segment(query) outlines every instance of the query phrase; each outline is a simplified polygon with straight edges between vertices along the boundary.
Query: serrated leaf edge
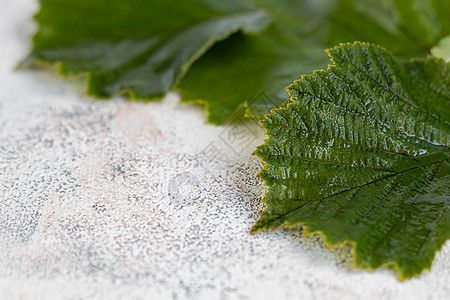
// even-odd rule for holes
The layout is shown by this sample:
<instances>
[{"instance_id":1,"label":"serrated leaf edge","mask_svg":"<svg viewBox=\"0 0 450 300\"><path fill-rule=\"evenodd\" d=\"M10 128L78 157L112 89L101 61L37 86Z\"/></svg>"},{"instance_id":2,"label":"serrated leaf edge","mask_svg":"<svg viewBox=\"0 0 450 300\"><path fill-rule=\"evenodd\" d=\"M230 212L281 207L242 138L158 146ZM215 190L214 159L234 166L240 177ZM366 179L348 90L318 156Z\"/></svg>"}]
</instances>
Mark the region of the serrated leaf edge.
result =
<instances>
[{"instance_id":1,"label":"serrated leaf edge","mask_svg":"<svg viewBox=\"0 0 450 300\"><path fill-rule=\"evenodd\" d=\"M330 242L326 234L321 230L308 231L308 227L306 223L300 226L303 228L305 237L315 234L319 234L325 242L327 247L337 248L341 248L345 245L351 243L353 246L351 251L353 259L351 268L356 269L367 270L373 272L381 268L385 268L392 269L397 278L401 281L407 280L415 277L419 277L426 271L430 271L432 264L428 267L423 268L420 273L409 276L405 276L396 262L392 261L382 263L379 267L373 268L369 266L359 265L356 263L357 259L357 254L355 250L358 243L355 241L348 239L335 243ZM267 190L261 201L262 203L267 204L266 199L270 192L271 188L265 179L261 176L264 172L268 163L264 158L258 155L258 150L272 137L267 134L267 129L264 124L264 120L266 120L268 116L282 110L287 110L289 106L294 104L295 100L290 99L285 107L276 108L271 110L270 114L266 114L262 120L260 120L261 127L265 129L267 138L263 139L263 143L252 153L259 158L265 163L261 170L257 175L257 176L263 180ZM250 231L251 234L256 234L261 232L274 231L281 228L288 228L290 227L299 226L299 224L293 224L287 221L273 228L257 228L259 220L253 226ZM335 62L330 53L332 49L338 49L343 46L360 44L369 46L373 45L371 43L355 41L354 43L341 43L335 47L323 50L329 55L332 64L329 64L326 71L336 67ZM304 74L300 76L300 79L294 81L294 83L286 87L286 91L289 91L291 86L296 82L301 80L306 76L312 76L317 72L324 71L322 70L315 70L310 74ZM440 253L443 247L439 248L435 253L433 262L436 260L436 254ZM265 210L259 215L262 217L265 211Z\"/></svg>"}]
</instances>

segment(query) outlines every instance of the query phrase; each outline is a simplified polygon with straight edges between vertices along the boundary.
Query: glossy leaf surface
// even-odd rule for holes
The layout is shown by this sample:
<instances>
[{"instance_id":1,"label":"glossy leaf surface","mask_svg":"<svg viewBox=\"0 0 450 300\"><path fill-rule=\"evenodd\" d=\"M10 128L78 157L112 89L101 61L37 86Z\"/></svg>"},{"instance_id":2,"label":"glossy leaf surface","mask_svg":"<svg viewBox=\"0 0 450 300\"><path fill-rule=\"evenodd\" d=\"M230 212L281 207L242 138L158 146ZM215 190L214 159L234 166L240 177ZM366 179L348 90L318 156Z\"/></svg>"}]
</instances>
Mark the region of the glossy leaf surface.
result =
<instances>
[{"instance_id":1,"label":"glossy leaf surface","mask_svg":"<svg viewBox=\"0 0 450 300\"><path fill-rule=\"evenodd\" d=\"M266 164L260 175L269 187L265 200L268 207L253 228L254 233L287 225L306 224L308 232L321 232L330 244L336 245L349 241L354 242L355 266L373 269L385 265L394 266L401 278L412 277L431 267L435 254L450 236L450 153L449 146L450 124L450 65L441 59L428 58L401 63L382 47L367 44L346 44L327 50L334 64L327 69L303 76L288 88L291 98L287 107L274 110L262 122L269 137L255 152Z\"/></svg>"}]
</instances>

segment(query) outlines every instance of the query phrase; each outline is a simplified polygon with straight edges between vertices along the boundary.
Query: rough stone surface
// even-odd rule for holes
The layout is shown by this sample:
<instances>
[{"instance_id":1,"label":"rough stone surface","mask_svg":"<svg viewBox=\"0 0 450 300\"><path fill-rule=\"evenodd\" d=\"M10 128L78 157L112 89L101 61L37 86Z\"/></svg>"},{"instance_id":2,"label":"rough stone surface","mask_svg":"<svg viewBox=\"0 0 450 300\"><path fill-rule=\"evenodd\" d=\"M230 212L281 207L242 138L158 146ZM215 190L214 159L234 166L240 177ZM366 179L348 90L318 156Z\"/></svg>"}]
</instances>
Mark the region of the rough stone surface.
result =
<instances>
[{"instance_id":1,"label":"rough stone surface","mask_svg":"<svg viewBox=\"0 0 450 300\"><path fill-rule=\"evenodd\" d=\"M29 38L35 28L30 18L38 6L34 0L0 0L0 299L273 299L448 299L450 295L450 242L438 255L431 271L407 282L400 282L387 270L379 270L373 273L347 268L349 259L345 251L331 253L317 237L303 238L300 229L283 230L251 236L248 231L264 207L260 202L266 188L255 176L262 164L250 153L264 138L260 128L252 123L217 127L206 124L202 108L180 104L177 95L170 95L158 103L134 103L119 99L108 101L94 101L83 95L83 80L66 81L49 72L35 71L14 71L15 65L29 50Z\"/></svg>"}]
</instances>

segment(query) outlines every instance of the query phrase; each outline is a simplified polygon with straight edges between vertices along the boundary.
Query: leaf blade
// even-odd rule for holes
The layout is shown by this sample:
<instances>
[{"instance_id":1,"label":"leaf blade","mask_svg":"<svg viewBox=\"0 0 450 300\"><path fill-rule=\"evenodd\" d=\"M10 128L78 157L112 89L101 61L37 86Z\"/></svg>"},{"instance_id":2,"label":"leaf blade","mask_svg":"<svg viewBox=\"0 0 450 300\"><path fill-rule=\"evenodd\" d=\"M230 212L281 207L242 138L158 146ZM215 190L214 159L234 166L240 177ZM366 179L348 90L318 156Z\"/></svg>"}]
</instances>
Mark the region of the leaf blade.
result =
<instances>
[{"instance_id":1,"label":"leaf blade","mask_svg":"<svg viewBox=\"0 0 450 300\"><path fill-rule=\"evenodd\" d=\"M33 49L27 63L37 60L48 62L59 62L61 73L67 75L88 74L88 93L98 97L109 97L114 94L127 93L134 97L152 100L177 87L183 94L186 102L195 101L207 104L210 122L221 124L231 116L239 107L244 106L248 117L261 117L275 107L284 105L288 97L283 89L301 74L326 65L327 61L317 54L323 49L339 42L362 40L388 46L396 55L407 57L424 55L444 36L450 34L447 16L450 12L450 6L436 0L386 1L364 0L331 0L325 4L312 0L298 1L253 0L249 1L187 0L178 1L176 5L161 1L132 0L128 1L116 0L106 1L40 0L41 8L36 17L39 27L34 39ZM244 30L247 34L239 38L233 37L234 42L228 43L228 35ZM271 101L258 102L255 98L261 93L265 93ZM221 40L222 47L209 47ZM273 26L264 31L270 21ZM225 46L229 46L228 52L223 50Z\"/></svg>"},{"instance_id":2,"label":"leaf blade","mask_svg":"<svg viewBox=\"0 0 450 300\"><path fill-rule=\"evenodd\" d=\"M265 200L267 208L251 232L278 228L283 225L306 224L308 232L322 232L330 244L339 244L349 240L355 243L355 264L360 267L374 269L383 265L394 265L402 279L420 274L422 270L430 267L435 253L449 237L448 210L450 190L450 153L448 145L448 115L441 115L442 119L437 121L425 111L418 109L416 95L403 94L417 78L413 75L406 76L407 67L389 58L389 53L380 47L366 44L343 44L328 51L335 64L326 71L317 71L310 75L305 75L289 87L291 100L287 107L275 110L262 121L269 138L255 153L267 163L260 175L270 188ZM405 126L406 122L413 122L418 116L425 124L421 130ZM421 65L443 63L435 57L421 61ZM371 50L384 59L380 69L372 65L379 64L378 58L368 54ZM439 99L431 97L430 108L437 101L449 101L439 92ZM380 97L373 96L388 88L393 90ZM388 77L384 77L389 66L394 70ZM443 81L444 87L448 87L449 81ZM424 82L429 86L433 79ZM396 94L411 97L402 98Z\"/></svg>"},{"instance_id":3,"label":"leaf blade","mask_svg":"<svg viewBox=\"0 0 450 300\"><path fill-rule=\"evenodd\" d=\"M151 98L162 95L171 89L187 71L192 63L215 43L240 30L247 32L257 32L262 30L271 22L264 11L253 9L247 5L234 0L221 5L219 1L183 0L174 7L165 1L151 3L139 0L125 2L116 0L106 2L41 0L42 7L36 17L40 25L39 29L35 36L33 49L26 62L31 63L37 60L61 63L61 74L69 75L87 71L90 75L88 93L97 96L108 97L125 90L140 98ZM80 19L84 20L79 27L77 23Z\"/></svg>"}]
</instances>

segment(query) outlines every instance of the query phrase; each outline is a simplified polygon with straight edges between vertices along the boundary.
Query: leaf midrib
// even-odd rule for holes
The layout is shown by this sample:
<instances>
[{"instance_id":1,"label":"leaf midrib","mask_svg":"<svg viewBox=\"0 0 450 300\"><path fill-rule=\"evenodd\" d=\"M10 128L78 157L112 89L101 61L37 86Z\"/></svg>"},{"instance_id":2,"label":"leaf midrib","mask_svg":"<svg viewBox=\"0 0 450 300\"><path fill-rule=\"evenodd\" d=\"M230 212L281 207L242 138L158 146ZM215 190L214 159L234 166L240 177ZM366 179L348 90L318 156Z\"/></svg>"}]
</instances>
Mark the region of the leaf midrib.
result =
<instances>
[{"instance_id":1,"label":"leaf midrib","mask_svg":"<svg viewBox=\"0 0 450 300\"><path fill-rule=\"evenodd\" d=\"M394 176L401 175L405 173L417 169L423 166L416 166L402 171L395 172L391 171L393 173L376 179L372 181L366 183L362 185L358 185L336 193L319 199L311 200L307 203L305 203L309 205L314 203L319 202L314 209L315 211L324 199L328 199L353 190L358 188L359 189L363 187L367 186ZM303 208L305 205L304 203L303 205L290 211L280 215L275 218L271 219L271 221L279 220L284 218L283 222L287 216ZM422 192L429 184L434 178L439 168L438 167L431 179L429 179L427 185L423 187ZM450 160L450 158L445 159L430 163L431 166L437 163L441 164L445 161ZM295 201L303 201L306 199L289 199ZM410 207L417 201L418 197L411 203ZM421 194L417 195L420 196Z\"/></svg>"}]
</instances>

